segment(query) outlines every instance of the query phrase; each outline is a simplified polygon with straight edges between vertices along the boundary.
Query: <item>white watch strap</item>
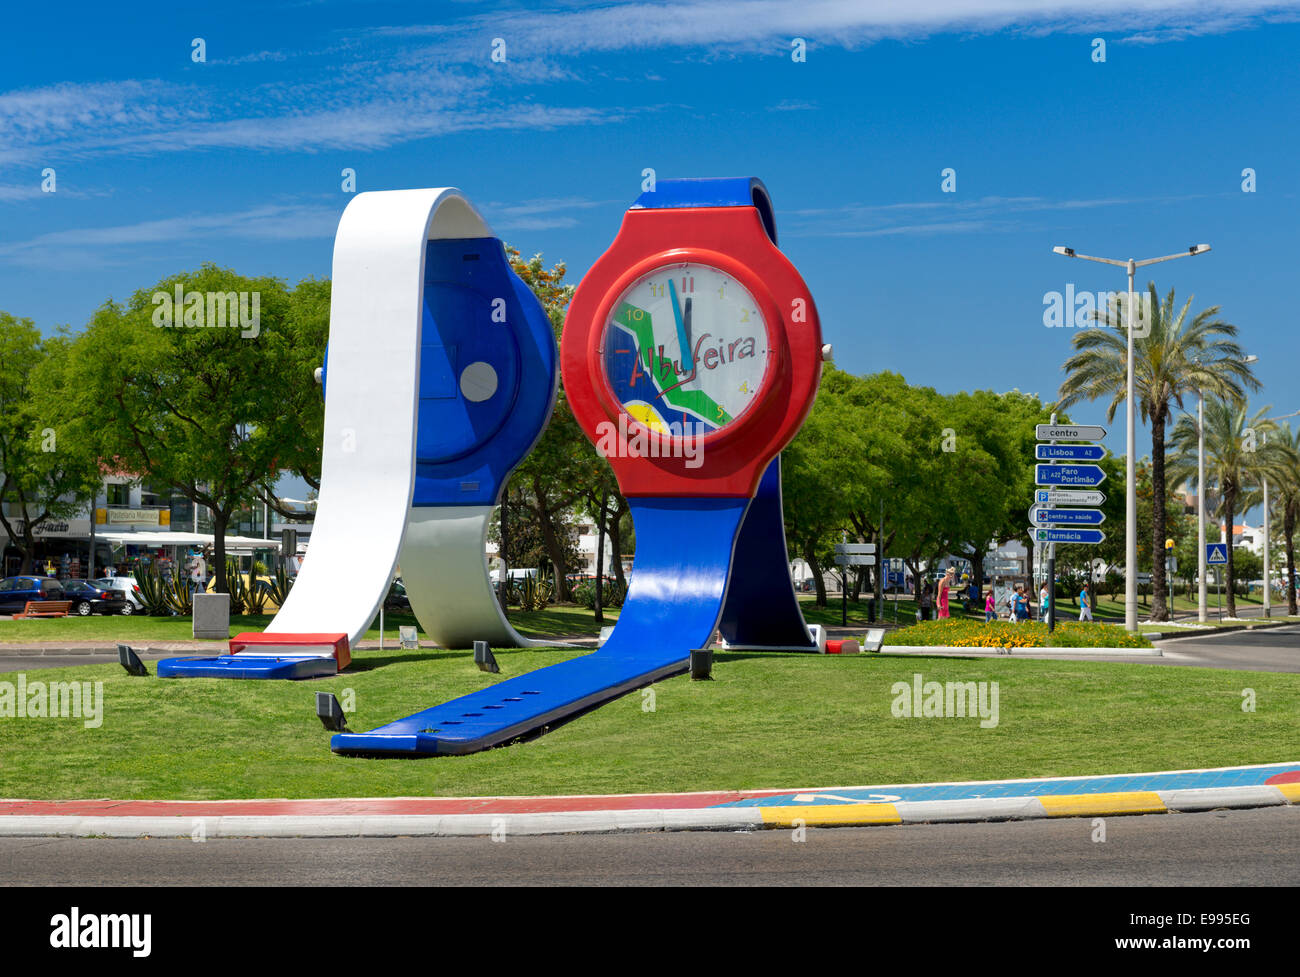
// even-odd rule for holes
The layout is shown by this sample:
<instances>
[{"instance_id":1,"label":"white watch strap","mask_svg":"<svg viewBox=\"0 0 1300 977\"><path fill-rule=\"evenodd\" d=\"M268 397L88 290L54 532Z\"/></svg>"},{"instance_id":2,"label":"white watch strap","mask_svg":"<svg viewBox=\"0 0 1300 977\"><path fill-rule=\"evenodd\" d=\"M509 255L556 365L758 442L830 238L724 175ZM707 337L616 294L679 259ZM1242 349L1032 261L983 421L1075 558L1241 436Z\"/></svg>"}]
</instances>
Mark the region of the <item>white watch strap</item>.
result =
<instances>
[{"instance_id":1,"label":"white watch strap","mask_svg":"<svg viewBox=\"0 0 1300 977\"><path fill-rule=\"evenodd\" d=\"M519 635L504 616L490 581L486 559L486 539L493 506L449 506L445 507L414 507L410 509L400 561L403 580L411 606L425 633L444 648L470 648L476 639L501 647L555 645L554 641L536 641Z\"/></svg>"},{"instance_id":2,"label":"white watch strap","mask_svg":"<svg viewBox=\"0 0 1300 977\"><path fill-rule=\"evenodd\" d=\"M275 633L344 632L353 647L371 623L387 593L403 544L414 484L425 241L435 239L484 237L492 234L467 200L454 187L361 193L344 210L336 237L333 264L329 358L320 493L308 553L293 589L266 631ZM459 572L475 575L482 556Z\"/></svg>"}]
</instances>

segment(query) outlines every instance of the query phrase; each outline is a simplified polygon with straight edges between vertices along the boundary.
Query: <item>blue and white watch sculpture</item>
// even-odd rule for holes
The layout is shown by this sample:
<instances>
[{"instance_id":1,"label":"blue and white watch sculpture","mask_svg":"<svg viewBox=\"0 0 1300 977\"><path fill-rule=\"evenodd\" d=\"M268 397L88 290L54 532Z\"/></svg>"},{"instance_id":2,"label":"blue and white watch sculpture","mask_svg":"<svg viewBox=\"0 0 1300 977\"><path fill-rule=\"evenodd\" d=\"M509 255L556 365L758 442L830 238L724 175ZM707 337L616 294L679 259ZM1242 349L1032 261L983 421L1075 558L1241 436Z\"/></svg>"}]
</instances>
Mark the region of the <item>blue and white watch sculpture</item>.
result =
<instances>
[{"instance_id":1,"label":"blue and white watch sculpture","mask_svg":"<svg viewBox=\"0 0 1300 977\"><path fill-rule=\"evenodd\" d=\"M488 577L485 550L489 520L511 471L533 447L549 420L558 384L557 350L549 318L528 286L511 270L502 245L470 203L455 187L361 193L344 210L335 241L320 494L308 554L293 588L266 635L345 634L353 647L376 616L399 562L413 611L427 634L445 647L468 647L478 638L502 646L536 644L517 634L504 617ZM173 668L169 674L217 674L215 670L185 671ZM246 661L255 648L234 656Z\"/></svg>"}]
</instances>

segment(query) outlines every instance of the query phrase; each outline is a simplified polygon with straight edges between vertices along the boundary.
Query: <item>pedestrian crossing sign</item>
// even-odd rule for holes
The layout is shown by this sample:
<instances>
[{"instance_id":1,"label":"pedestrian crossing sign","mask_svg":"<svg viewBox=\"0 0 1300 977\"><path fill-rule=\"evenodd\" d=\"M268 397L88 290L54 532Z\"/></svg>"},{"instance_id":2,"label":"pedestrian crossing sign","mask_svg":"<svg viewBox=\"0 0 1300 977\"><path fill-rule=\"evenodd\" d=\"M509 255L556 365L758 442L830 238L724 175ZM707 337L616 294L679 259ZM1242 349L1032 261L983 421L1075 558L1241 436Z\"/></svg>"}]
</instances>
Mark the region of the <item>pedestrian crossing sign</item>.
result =
<instances>
[{"instance_id":1,"label":"pedestrian crossing sign","mask_svg":"<svg viewBox=\"0 0 1300 977\"><path fill-rule=\"evenodd\" d=\"M1227 554L1227 543L1212 543L1206 545L1206 565L1226 565L1228 561Z\"/></svg>"}]
</instances>

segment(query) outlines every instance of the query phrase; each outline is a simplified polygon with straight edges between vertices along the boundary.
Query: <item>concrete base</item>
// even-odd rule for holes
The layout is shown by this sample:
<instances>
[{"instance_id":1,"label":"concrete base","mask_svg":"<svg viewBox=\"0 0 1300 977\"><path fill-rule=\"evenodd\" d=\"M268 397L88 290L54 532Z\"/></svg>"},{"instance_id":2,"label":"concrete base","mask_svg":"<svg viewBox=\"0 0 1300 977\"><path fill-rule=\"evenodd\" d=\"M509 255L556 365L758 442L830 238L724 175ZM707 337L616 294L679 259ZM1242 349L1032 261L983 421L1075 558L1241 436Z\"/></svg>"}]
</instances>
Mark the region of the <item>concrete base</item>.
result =
<instances>
[{"instance_id":1,"label":"concrete base","mask_svg":"<svg viewBox=\"0 0 1300 977\"><path fill-rule=\"evenodd\" d=\"M216 639L225 640L229 639L230 615L230 595L223 594L195 593L193 600L193 616L192 629L193 637L197 639Z\"/></svg>"}]
</instances>

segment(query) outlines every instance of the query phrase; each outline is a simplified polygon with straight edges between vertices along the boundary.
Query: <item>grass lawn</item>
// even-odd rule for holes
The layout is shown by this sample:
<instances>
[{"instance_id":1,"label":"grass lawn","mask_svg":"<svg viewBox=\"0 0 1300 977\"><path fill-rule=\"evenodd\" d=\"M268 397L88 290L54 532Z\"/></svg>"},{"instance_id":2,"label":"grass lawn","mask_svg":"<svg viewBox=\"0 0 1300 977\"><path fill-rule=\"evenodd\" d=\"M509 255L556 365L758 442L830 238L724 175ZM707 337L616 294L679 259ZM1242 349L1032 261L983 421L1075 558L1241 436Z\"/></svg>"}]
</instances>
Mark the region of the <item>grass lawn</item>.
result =
<instances>
[{"instance_id":1,"label":"grass lawn","mask_svg":"<svg viewBox=\"0 0 1300 977\"><path fill-rule=\"evenodd\" d=\"M0 798L198 798L528 794L798 787L1126 772L1296 760L1295 716L1300 709L1300 675L1084 662L718 653L712 683L677 678L654 685L655 711L643 711L643 694L631 694L531 742L459 758L372 760L333 756L313 709L313 691L355 692L351 727L361 731L508 677L574 656L570 649L499 650L500 677L478 672L467 651L361 652L347 674L307 682L131 679L116 665L93 665L26 673L30 681L103 680L103 726L86 730L81 719L0 719ZM898 719L891 716L893 682L910 683L915 672L932 681L998 681L1000 724L983 730L976 719ZM1242 713L1242 689L1257 693L1258 712Z\"/></svg>"},{"instance_id":2,"label":"grass lawn","mask_svg":"<svg viewBox=\"0 0 1300 977\"><path fill-rule=\"evenodd\" d=\"M160 617L109 615L86 617L49 618L0 622L0 642L19 643L62 640L160 642L192 639L192 622L189 616ZM574 605L549 607L535 612L512 610L509 616L511 623L526 636L541 638L580 635L597 635L600 626L595 624L593 611ZM243 632L263 630L273 618L273 614L232 616L230 636ZM419 624L410 613L385 613L385 637L396 644L399 626ZM606 625L616 623L619 609L605 609ZM378 620L363 637L367 640L379 640Z\"/></svg>"}]
</instances>

